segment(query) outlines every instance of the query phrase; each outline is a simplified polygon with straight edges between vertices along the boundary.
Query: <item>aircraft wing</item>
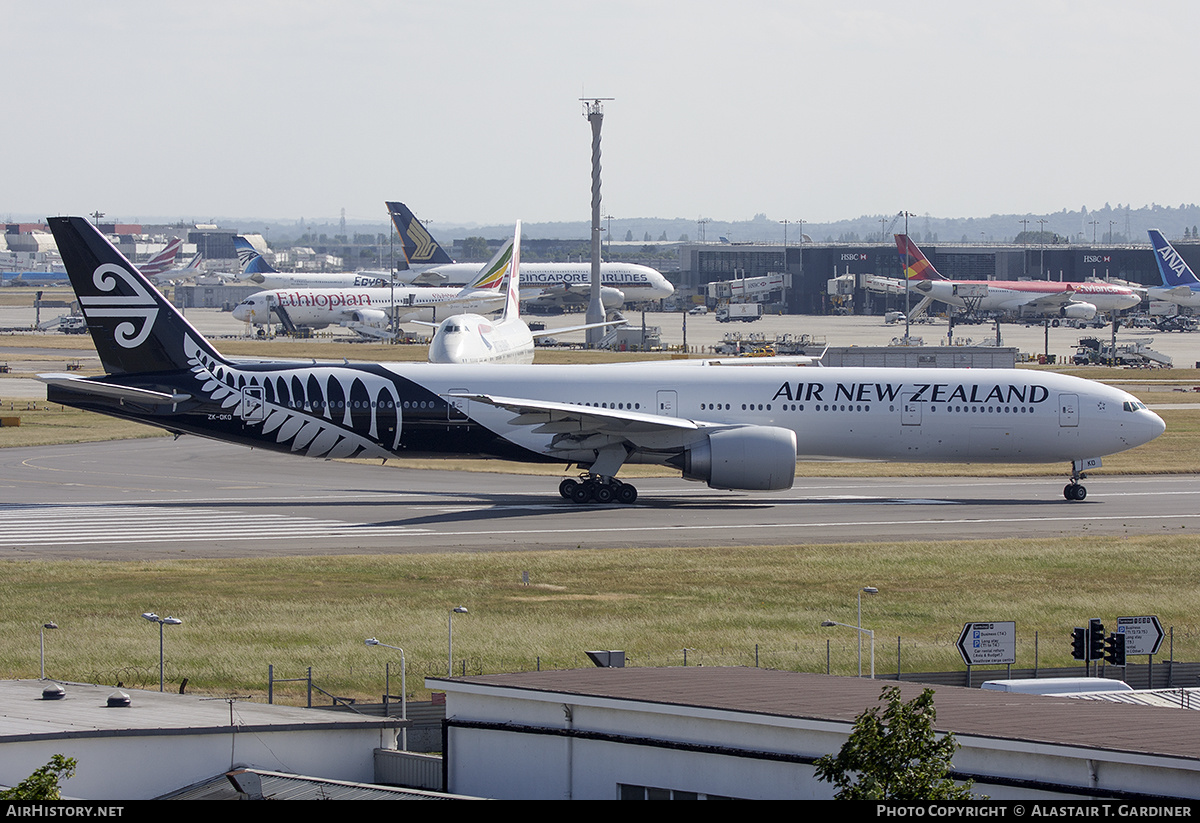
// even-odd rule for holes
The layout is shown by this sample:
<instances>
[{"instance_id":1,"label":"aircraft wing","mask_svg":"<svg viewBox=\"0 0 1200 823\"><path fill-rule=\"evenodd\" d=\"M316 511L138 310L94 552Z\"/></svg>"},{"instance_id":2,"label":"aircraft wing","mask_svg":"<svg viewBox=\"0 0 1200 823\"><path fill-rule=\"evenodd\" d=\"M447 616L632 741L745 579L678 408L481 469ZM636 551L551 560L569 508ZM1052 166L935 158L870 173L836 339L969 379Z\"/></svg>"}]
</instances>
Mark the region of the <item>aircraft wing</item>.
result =
<instances>
[{"instance_id":1,"label":"aircraft wing","mask_svg":"<svg viewBox=\"0 0 1200 823\"><path fill-rule=\"evenodd\" d=\"M1055 310L1074 302L1074 295L1072 291L1065 291L1060 293L1044 294L1033 296L1026 300L1018 302L1021 307L1042 311L1050 311Z\"/></svg>"},{"instance_id":2,"label":"aircraft wing","mask_svg":"<svg viewBox=\"0 0 1200 823\"><path fill-rule=\"evenodd\" d=\"M623 319L612 321L606 321L599 323L554 328L537 331L531 331L531 335L535 339L573 332L582 331L597 327L604 328L615 326L623 326L628 325L628 320Z\"/></svg>"},{"instance_id":3,"label":"aircraft wing","mask_svg":"<svg viewBox=\"0 0 1200 823\"><path fill-rule=\"evenodd\" d=\"M704 426L692 420L631 410L610 409L560 402L452 392L451 397L457 397L503 409L513 414L510 425L531 427L532 432L558 434L557 440L570 440L562 444L563 448L578 448L583 438L594 437L644 442L645 438L668 434L668 440L690 441Z\"/></svg>"}]
</instances>

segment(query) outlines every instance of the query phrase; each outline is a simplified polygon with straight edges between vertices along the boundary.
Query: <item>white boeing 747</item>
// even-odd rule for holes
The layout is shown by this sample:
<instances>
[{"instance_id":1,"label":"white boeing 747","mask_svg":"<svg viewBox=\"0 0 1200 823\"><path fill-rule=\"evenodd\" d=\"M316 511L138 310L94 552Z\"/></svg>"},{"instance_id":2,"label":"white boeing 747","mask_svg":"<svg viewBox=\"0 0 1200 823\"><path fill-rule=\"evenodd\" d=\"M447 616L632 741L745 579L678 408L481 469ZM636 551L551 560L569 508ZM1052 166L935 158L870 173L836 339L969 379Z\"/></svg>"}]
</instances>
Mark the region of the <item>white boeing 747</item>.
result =
<instances>
[{"instance_id":1,"label":"white boeing 747","mask_svg":"<svg viewBox=\"0 0 1200 823\"><path fill-rule=\"evenodd\" d=\"M534 359L534 341L538 338L584 330L595 327L607 327L625 324L623 320L556 328L533 332L521 317L518 295L520 279L520 226L518 222L513 241L505 244L488 265L491 270L507 261L504 291L506 300L501 316L495 320L476 314L468 313L450 317L438 324L429 348L428 361L435 363L532 363Z\"/></svg>"},{"instance_id":2,"label":"white boeing 747","mask_svg":"<svg viewBox=\"0 0 1200 823\"><path fill-rule=\"evenodd\" d=\"M559 494L575 502L635 502L638 490L616 477L625 463L661 464L717 489L767 491L791 488L797 459L811 457L960 463L1068 463L1072 474L1063 496L1073 501L1085 498L1081 477L1104 456L1145 444L1164 432L1164 421L1127 391L1080 378L1036 370L996 369L825 368L788 365L735 366L665 362L628 364L530 365L244 361L223 357L84 217L52 217L48 220L106 375L85 378L73 373L43 375L50 401L189 434L319 458L472 455L577 465L583 476L561 480Z\"/></svg>"}]
</instances>

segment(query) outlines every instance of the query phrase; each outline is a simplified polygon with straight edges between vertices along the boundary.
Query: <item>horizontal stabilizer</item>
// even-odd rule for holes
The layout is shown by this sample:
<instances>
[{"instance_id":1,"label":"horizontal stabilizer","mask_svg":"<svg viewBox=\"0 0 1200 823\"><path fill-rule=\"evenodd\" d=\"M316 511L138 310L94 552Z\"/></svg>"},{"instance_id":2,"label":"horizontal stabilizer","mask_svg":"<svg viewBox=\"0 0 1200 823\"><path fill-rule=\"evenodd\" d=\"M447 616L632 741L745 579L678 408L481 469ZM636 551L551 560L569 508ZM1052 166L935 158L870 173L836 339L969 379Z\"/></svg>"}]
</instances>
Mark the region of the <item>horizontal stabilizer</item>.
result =
<instances>
[{"instance_id":1,"label":"horizontal stabilizer","mask_svg":"<svg viewBox=\"0 0 1200 823\"><path fill-rule=\"evenodd\" d=\"M168 393L102 382L70 374L49 373L36 375L39 380L49 385L64 388L72 391L100 395L124 401L143 403L176 404L190 399L193 395L184 393Z\"/></svg>"}]
</instances>

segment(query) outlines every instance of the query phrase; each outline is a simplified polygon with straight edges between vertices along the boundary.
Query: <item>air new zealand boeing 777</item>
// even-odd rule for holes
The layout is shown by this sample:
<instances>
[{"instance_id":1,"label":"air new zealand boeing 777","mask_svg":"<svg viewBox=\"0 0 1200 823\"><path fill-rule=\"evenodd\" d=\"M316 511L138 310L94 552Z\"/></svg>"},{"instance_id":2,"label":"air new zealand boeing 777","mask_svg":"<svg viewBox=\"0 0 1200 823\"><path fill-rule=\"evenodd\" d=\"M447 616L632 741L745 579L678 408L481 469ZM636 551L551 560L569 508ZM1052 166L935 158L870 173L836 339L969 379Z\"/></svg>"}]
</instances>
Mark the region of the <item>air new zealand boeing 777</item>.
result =
<instances>
[{"instance_id":1,"label":"air new zealand boeing 777","mask_svg":"<svg viewBox=\"0 0 1200 823\"><path fill-rule=\"evenodd\" d=\"M1071 463L1071 480L1063 492L1067 499L1082 500L1086 492L1078 479L1103 456L1142 445L1163 433L1164 422L1129 393L1084 379L1030 370L843 368L705 360L597 365L534 365L235 361L222 356L84 217L48 219L105 371L104 376L44 375L51 401L162 427L167 430L322 458L422 455L478 455L579 465L582 476L561 481L560 494L576 502L634 502L637 489L616 477L624 463L664 464L714 488L759 491L791 488L797 457L883 459L897 461Z\"/></svg>"}]
</instances>

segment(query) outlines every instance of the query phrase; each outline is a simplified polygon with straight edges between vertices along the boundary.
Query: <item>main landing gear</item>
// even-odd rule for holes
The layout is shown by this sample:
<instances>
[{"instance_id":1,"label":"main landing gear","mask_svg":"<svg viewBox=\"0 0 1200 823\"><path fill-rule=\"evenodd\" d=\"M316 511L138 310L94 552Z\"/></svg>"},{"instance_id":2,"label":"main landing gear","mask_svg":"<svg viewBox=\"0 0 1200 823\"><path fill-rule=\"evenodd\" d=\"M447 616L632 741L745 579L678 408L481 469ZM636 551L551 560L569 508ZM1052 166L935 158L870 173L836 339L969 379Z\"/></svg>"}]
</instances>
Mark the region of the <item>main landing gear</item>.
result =
<instances>
[{"instance_id":1,"label":"main landing gear","mask_svg":"<svg viewBox=\"0 0 1200 823\"><path fill-rule=\"evenodd\" d=\"M584 475L578 480L566 478L560 483L559 492L562 497L577 504L598 503L603 504L616 503L627 505L634 503L638 495L637 489L632 485L621 481L614 477L606 477L589 473Z\"/></svg>"}]
</instances>

